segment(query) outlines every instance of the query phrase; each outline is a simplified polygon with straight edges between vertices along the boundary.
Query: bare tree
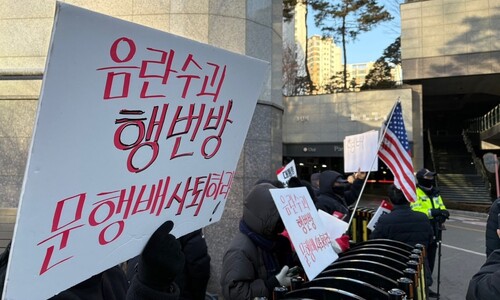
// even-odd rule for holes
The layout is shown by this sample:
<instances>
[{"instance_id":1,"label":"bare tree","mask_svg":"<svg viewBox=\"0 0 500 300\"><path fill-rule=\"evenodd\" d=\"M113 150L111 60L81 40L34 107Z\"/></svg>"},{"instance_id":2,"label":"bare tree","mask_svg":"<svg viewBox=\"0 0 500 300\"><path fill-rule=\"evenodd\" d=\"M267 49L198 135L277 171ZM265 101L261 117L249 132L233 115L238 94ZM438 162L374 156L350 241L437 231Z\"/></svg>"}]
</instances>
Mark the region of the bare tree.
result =
<instances>
[{"instance_id":1,"label":"bare tree","mask_svg":"<svg viewBox=\"0 0 500 300\"><path fill-rule=\"evenodd\" d=\"M298 67L296 51L296 46L286 45L283 50L283 85L282 89L283 95L288 96L294 95L296 88L295 89L296 82L298 75Z\"/></svg>"}]
</instances>

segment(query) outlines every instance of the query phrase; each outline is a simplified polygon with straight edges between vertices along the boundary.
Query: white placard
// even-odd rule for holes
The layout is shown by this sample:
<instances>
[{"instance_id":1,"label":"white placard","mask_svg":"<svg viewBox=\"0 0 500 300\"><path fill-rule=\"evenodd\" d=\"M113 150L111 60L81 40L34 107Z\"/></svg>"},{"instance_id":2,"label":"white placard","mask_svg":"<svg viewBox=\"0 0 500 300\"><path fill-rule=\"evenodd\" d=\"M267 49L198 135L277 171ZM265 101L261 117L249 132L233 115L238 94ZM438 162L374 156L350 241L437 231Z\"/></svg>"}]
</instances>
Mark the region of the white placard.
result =
<instances>
[{"instance_id":1,"label":"white placard","mask_svg":"<svg viewBox=\"0 0 500 300\"><path fill-rule=\"evenodd\" d=\"M374 230L379 219L381 215L387 214L391 212L393 208L392 204L388 201L382 200L381 205L379 206L367 225L367 228L373 231Z\"/></svg>"},{"instance_id":2,"label":"white placard","mask_svg":"<svg viewBox=\"0 0 500 300\"><path fill-rule=\"evenodd\" d=\"M282 220L290 237L303 267L307 275L309 280L313 279L330 264L335 261L338 257L331 245L331 240L327 232L318 215L318 213L306 188L304 187L297 188L275 189L270 190L274 201L277 207Z\"/></svg>"},{"instance_id":3,"label":"white placard","mask_svg":"<svg viewBox=\"0 0 500 300\"><path fill-rule=\"evenodd\" d=\"M378 171L378 158L377 160L378 142L379 135L377 131L373 130L361 134L346 136L344 140L344 172L346 173L374 171Z\"/></svg>"},{"instance_id":4,"label":"white placard","mask_svg":"<svg viewBox=\"0 0 500 300\"><path fill-rule=\"evenodd\" d=\"M166 220L172 220L175 225L172 234L180 236L220 220L231 185L239 157L254 110L269 68L268 63L142 26L58 2L32 143L21 195L3 299L46 299L100 272L139 254L153 231Z\"/></svg>"},{"instance_id":5,"label":"white placard","mask_svg":"<svg viewBox=\"0 0 500 300\"><path fill-rule=\"evenodd\" d=\"M291 177L297 177L297 173L295 163L293 159L291 162L290 162L285 166L277 171L277 176L278 180L284 184L286 186Z\"/></svg>"},{"instance_id":6,"label":"white placard","mask_svg":"<svg viewBox=\"0 0 500 300\"><path fill-rule=\"evenodd\" d=\"M318 214L329 235L331 240L334 240L341 237L341 236L347 232L349 226L348 223L334 216L327 213L322 210L318 210Z\"/></svg>"}]
</instances>

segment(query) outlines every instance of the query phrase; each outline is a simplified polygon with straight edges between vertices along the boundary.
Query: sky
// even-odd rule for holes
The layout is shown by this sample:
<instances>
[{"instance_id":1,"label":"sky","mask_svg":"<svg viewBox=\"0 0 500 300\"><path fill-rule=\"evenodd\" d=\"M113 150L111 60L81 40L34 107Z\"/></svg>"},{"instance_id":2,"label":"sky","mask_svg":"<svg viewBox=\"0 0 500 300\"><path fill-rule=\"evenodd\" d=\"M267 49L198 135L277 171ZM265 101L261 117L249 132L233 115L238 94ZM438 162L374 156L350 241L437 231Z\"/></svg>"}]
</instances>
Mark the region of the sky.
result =
<instances>
[{"instance_id":1,"label":"sky","mask_svg":"<svg viewBox=\"0 0 500 300\"><path fill-rule=\"evenodd\" d=\"M399 15L392 21L380 24L371 31L358 35L357 41L352 42L351 40L347 45L347 64L358 63L362 63L376 60L382 56L383 52L399 35L400 30L399 25ZM308 35L309 37L315 34L322 35L322 31L314 26L313 13L310 9L308 15ZM380 4L384 4L392 14L390 3L388 2L394 2L394 0L382 0ZM336 46L343 47L339 41Z\"/></svg>"}]
</instances>

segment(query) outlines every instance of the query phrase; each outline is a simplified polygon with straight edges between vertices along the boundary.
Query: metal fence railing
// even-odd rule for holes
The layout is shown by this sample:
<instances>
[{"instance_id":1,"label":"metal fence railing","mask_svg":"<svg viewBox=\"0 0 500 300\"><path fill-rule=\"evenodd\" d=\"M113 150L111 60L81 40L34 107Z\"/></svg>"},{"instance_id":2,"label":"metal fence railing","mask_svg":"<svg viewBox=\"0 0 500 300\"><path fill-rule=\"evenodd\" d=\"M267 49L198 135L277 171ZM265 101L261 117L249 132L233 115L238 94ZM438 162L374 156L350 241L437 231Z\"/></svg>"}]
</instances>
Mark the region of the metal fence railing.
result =
<instances>
[{"instance_id":1,"label":"metal fence railing","mask_svg":"<svg viewBox=\"0 0 500 300\"><path fill-rule=\"evenodd\" d=\"M465 120L466 124L465 125L466 131L473 133L478 133L487 130L500 123L500 104L499 104L483 116L471 119Z\"/></svg>"}]
</instances>

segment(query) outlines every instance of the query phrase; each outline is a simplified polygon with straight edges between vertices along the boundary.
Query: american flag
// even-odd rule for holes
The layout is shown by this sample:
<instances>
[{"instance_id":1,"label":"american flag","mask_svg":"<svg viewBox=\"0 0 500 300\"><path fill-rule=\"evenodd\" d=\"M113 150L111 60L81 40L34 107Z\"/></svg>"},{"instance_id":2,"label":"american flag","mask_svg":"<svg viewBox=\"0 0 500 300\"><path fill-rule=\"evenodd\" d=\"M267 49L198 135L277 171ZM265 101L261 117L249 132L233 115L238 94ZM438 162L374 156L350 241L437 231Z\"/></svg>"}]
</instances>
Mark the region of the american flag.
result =
<instances>
[{"instance_id":1,"label":"american flag","mask_svg":"<svg viewBox=\"0 0 500 300\"><path fill-rule=\"evenodd\" d=\"M408 201L413 202L416 200L414 169L412 163L411 154L410 150L402 113L401 102L398 100L393 109L393 113L389 117L390 119L384 124L387 128L378 153L379 158L385 163L394 175L394 183L403 193ZM381 129L384 130L384 125Z\"/></svg>"}]
</instances>

